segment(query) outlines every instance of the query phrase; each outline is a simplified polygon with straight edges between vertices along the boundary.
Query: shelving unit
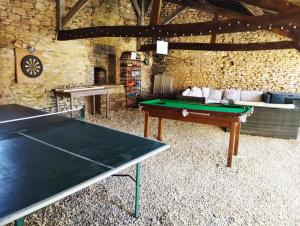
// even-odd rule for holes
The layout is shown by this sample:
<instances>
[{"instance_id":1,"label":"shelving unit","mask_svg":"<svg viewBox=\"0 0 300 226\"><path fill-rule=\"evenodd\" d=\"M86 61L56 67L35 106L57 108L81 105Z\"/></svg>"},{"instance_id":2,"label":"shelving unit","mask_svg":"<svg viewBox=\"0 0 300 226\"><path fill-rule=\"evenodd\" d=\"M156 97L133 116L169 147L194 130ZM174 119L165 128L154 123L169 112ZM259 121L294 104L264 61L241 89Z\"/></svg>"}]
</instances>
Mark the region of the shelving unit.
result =
<instances>
[{"instance_id":1,"label":"shelving unit","mask_svg":"<svg viewBox=\"0 0 300 226\"><path fill-rule=\"evenodd\" d=\"M123 84L125 88L126 92L126 108L132 108L137 107L137 97L139 97L141 93L141 60L139 54L136 55L136 59L132 59L132 52L123 52L121 56L120 63L120 71L121 69L120 78L121 84Z\"/></svg>"}]
</instances>

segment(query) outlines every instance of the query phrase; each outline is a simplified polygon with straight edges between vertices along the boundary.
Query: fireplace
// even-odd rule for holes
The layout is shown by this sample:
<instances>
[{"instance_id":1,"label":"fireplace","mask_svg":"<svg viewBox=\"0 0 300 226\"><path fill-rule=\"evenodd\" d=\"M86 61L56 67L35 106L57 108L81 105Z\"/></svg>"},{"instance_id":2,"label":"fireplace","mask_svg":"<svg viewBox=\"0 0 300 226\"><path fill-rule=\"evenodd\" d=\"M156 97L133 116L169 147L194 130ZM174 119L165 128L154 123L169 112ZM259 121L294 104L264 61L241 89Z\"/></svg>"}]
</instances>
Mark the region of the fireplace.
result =
<instances>
[{"instance_id":1,"label":"fireplace","mask_svg":"<svg viewBox=\"0 0 300 226\"><path fill-rule=\"evenodd\" d=\"M94 69L94 79L95 77L94 83L103 85L106 84L116 84L116 54L115 47L111 45L100 44L96 44L94 47L95 64Z\"/></svg>"}]
</instances>

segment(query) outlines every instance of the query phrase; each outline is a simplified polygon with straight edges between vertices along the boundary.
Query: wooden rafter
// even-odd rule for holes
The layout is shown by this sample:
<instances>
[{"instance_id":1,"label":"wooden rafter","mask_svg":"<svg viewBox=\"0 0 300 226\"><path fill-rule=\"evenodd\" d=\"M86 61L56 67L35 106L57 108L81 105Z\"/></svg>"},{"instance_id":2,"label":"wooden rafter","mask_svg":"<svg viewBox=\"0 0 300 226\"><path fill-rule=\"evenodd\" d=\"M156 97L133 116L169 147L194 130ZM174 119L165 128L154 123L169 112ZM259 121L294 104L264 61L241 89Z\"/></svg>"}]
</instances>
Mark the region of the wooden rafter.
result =
<instances>
[{"instance_id":1,"label":"wooden rafter","mask_svg":"<svg viewBox=\"0 0 300 226\"><path fill-rule=\"evenodd\" d=\"M144 21L145 17L144 14L145 16L145 0L141 0L140 3L141 1L140 9L140 13L141 11L138 21L138 25L144 25Z\"/></svg>"},{"instance_id":2,"label":"wooden rafter","mask_svg":"<svg viewBox=\"0 0 300 226\"><path fill-rule=\"evenodd\" d=\"M62 21L62 29L78 12L90 1L88 0L78 0L78 1L68 12L63 18Z\"/></svg>"},{"instance_id":3,"label":"wooden rafter","mask_svg":"<svg viewBox=\"0 0 300 226\"><path fill-rule=\"evenodd\" d=\"M246 3L240 3L246 8L247 8L248 11L251 12L252 15L255 16L262 16L264 13L262 9L260 7L251 5Z\"/></svg>"},{"instance_id":4,"label":"wooden rafter","mask_svg":"<svg viewBox=\"0 0 300 226\"><path fill-rule=\"evenodd\" d=\"M229 17L240 16L245 16L245 15L235 11L230 10L217 7L205 1L200 1L192 3L191 1L172 0L166 0L169 2L173 4L181 5L186 6L193 9L204 11L211 14L217 14Z\"/></svg>"},{"instance_id":5,"label":"wooden rafter","mask_svg":"<svg viewBox=\"0 0 300 226\"><path fill-rule=\"evenodd\" d=\"M137 0L131 0L132 4L138 18L140 16L141 12L140 8L138 4Z\"/></svg>"},{"instance_id":6,"label":"wooden rafter","mask_svg":"<svg viewBox=\"0 0 300 226\"><path fill-rule=\"evenodd\" d=\"M164 20L160 23L165 25L171 22L173 20L185 10L189 7L183 6L179 6L172 14L165 18L164 19Z\"/></svg>"},{"instance_id":7,"label":"wooden rafter","mask_svg":"<svg viewBox=\"0 0 300 226\"><path fill-rule=\"evenodd\" d=\"M282 41L278 42L274 42L258 43L236 44L213 43L169 43L168 46L170 50L190 50L215 51L249 51L270 50L290 49L294 49L298 47L297 46L295 42L289 41ZM156 50L156 44L149 44L145 45L142 45L140 51L152 51Z\"/></svg>"},{"instance_id":8,"label":"wooden rafter","mask_svg":"<svg viewBox=\"0 0 300 226\"><path fill-rule=\"evenodd\" d=\"M279 12L292 12L299 11L300 9L300 7L289 2L285 0L246 0L237 0L237 1L249 4L263 8L276 11Z\"/></svg>"},{"instance_id":9,"label":"wooden rafter","mask_svg":"<svg viewBox=\"0 0 300 226\"><path fill-rule=\"evenodd\" d=\"M62 19L64 15L65 11L65 0L56 0L57 7L56 10L56 27L57 31L62 29L63 25L62 27Z\"/></svg>"},{"instance_id":10,"label":"wooden rafter","mask_svg":"<svg viewBox=\"0 0 300 226\"><path fill-rule=\"evenodd\" d=\"M151 15L150 22L151 25L155 25L159 24L160 15L162 4L162 0L153 0L152 11Z\"/></svg>"},{"instance_id":11,"label":"wooden rafter","mask_svg":"<svg viewBox=\"0 0 300 226\"><path fill-rule=\"evenodd\" d=\"M212 34L211 36L210 43L216 43L216 40L217 34ZM217 22L219 19L219 15L217 14L215 14L213 20L215 22Z\"/></svg>"},{"instance_id":12,"label":"wooden rafter","mask_svg":"<svg viewBox=\"0 0 300 226\"><path fill-rule=\"evenodd\" d=\"M254 17L244 17L244 18L224 20L216 22L212 21L201 23L178 24L143 26L102 26L59 31L58 34L58 40L66 40L90 38L101 37L170 37L206 35L240 32L263 30L280 29L295 32L299 30L300 26L300 14L297 12L293 13L270 15L266 15Z\"/></svg>"}]
</instances>

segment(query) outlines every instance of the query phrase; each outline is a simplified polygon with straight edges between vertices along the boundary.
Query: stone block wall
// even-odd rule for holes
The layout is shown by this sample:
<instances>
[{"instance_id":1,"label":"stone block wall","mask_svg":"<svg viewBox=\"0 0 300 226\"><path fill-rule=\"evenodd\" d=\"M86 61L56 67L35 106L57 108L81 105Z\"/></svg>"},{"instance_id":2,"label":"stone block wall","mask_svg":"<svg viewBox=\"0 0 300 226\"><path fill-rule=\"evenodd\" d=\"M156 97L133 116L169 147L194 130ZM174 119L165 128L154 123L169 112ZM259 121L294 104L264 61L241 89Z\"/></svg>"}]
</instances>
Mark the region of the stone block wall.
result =
<instances>
[{"instance_id":1,"label":"stone block wall","mask_svg":"<svg viewBox=\"0 0 300 226\"><path fill-rule=\"evenodd\" d=\"M136 39L130 38L103 38L82 40L66 41L56 41L56 1L48 0L0 0L0 41L5 39L5 45L1 44L0 51L0 104L13 103L49 110L54 110L55 106L54 95L52 89L59 88L71 87L94 84L94 67L96 63L94 52L94 46L98 43L112 45L116 46L116 54L117 62L116 73L117 83L119 83L119 60L120 56L123 51L136 51ZM109 25L136 24L136 19L130 0L92 0L66 25L65 29L102 25ZM38 84L17 84L15 81L15 61L14 48L27 48L29 45L42 52L44 59L44 72L45 82ZM66 3L66 10L69 10L78 0L68 0ZM79 98L74 105L81 105L85 103L84 98ZM68 103L63 101L62 105L63 109L68 107Z\"/></svg>"},{"instance_id":2,"label":"stone block wall","mask_svg":"<svg viewBox=\"0 0 300 226\"><path fill-rule=\"evenodd\" d=\"M251 51L243 52L198 51L178 50L172 50L169 55L163 61L157 57L153 68L153 73L159 73L163 71L174 77L174 83L175 89L180 90L189 86L205 86L217 88L237 88L247 90L254 90L292 92L296 92L300 93L300 53L295 49L290 50ZM241 33L218 35L216 37L216 43L252 43L268 41L269 42L273 41L288 40L286 38L267 31L258 31L260 32ZM213 19L213 15L191 9L187 9L175 19L172 23L206 22ZM170 41L179 42L200 42L209 43L211 40L211 36L200 36L198 37L182 37L169 39ZM166 4L162 12L163 18L171 14L177 7L172 4Z\"/></svg>"}]
</instances>

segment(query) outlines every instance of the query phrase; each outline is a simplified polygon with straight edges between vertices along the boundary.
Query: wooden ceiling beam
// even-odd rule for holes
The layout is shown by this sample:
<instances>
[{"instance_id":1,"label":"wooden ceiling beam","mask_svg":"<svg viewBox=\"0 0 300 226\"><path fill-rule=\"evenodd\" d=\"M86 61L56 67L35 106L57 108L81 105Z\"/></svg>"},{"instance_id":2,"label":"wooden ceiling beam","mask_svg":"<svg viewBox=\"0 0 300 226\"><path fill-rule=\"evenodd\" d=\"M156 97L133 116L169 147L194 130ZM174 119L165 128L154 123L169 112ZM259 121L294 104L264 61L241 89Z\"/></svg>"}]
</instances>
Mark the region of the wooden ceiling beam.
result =
<instances>
[{"instance_id":1,"label":"wooden ceiling beam","mask_svg":"<svg viewBox=\"0 0 300 226\"><path fill-rule=\"evenodd\" d=\"M183 6L179 6L172 14L165 18L164 19L161 23L161 24L165 25L171 22L172 21L185 10L189 7Z\"/></svg>"},{"instance_id":2,"label":"wooden ceiling beam","mask_svg":"<svg viewBox=\"0 0 300 226\"><path fill-rule=\"evenodd\" d=\"M239 44L211 43L168 43L169 50L186 50L207 51L253 51L272 50L293 49L297 48L296 43L291 41L280 41L278 42L255 43ZM155 51L156 49L156 44L145 44L147 45L142 45L140 50L138 51Z\"/></svg>"},{"instance_id":3,"label":"wooden ceiling beam","mask_svg":"<svg viewBox=\"0 0 300 226\"><path fill-rule=\"evenodd\" d=\"M288 12L292 12L299 11L300 9L300 7L289 2L285 0L236 0L236 1L245 3L249 4L263 8L279 12L283 12L287 13Z\"/></svg>"},{"instance_id":4,"label":"wooden ceiling beam","mask_svg":"<svg viewBox=\"0 0 300 226\"><path fill-rule=\"evenodd\" d=\"M78 0L78 1L68 12L63 18L62 23L62 29L78 12L90 1L88 0Z\"/></svg>"},{"instance_id":5,"label":"wooden ceiling beam","mask_svg":"<svg viewBox=\"0 0 300 226\"><path fill-rule=\"evenodd\" d=\"M160 15L162 4L162 0L153 0L152 10L151 14L150 23L151 25L155 25L159 24Z\"/></svg>"},{"instance_id":6,"label":"wooden ceiling beam","mask_svg":"<svg viewBox=\"0 0 300 226\"><path fill-rule=\"evenodd\" d=\"M212 21L201 23L177 24L142 26L103 26L84 28L69 30L62 30L58 32L58 40L66 40L90 38L103 37L168 37L191 36L219 34L241 32L263 30L280 29L286 31L295 32L299 31L300 25L300 14L297 12L293 13L270 15L266 15L254 17L248 17L218 21L216 22Z\"/></svg>"}]
</instances>

